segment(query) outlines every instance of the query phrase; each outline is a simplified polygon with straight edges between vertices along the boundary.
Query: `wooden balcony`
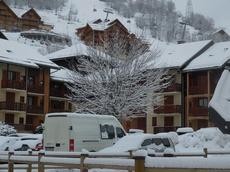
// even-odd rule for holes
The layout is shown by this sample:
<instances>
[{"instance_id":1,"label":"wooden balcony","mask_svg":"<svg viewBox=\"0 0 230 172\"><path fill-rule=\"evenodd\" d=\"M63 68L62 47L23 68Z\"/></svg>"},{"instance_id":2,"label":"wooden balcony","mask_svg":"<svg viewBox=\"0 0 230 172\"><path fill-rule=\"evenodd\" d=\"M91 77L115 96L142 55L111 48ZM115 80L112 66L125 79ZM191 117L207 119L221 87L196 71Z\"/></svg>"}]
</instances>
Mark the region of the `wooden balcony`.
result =
<instances>
[{"instance_id":1,"label":"wooden balcony","mask_svg":"<svg viewBox=\"0 0 230 172\"><path fill-rule=\"evenodd\" d=\"M35 93L43 94L44 92L44 86L42 85L30 85L29 83L28 88L28 92Z\"/></svg>"},{"instance_id":2,"label":"wooden balcony","mask_svg":"<svg viewBox=\"0 0 230 172\"><path fill-rule=\"evenodd\" d=\"M0 102L0 110L5 110L20 111L26 111L26 104L22 103L10 102Z\"/></svg>"},{"instance_id":3,"label":"wooden balcony","mask_svg":"<svg viewBox=\"0 0 230 172\"><path fill-rule=\"evenodd\" d=\"M59 109L54 108L50 108L49 111L49 113L60 112L71 112L71 110L69 108L68 110L63 108L57 108Z\"/></svg>"},{"instance_id":4,"label":"wooden balcony","mask_svg":"<svg viewBox=\"0 0 230 172\"><path fill-rule=\"evenodd\" d=\"M204 87L205 86L199 87L190 86L189 89L189 95L194 95L207 94L208 92L208 88Z\"/></svg>"},{"instance_id":5,"label":"wooden balcony","mask_svg":"<svg viewBox=\"0 0 230 172\"><path fill-rule=\"evenodd\" d=\"M168 132L172 131L176 131L178 127L179 129L179 126L170 126L160 127L156 126L155 128L154 126L154 133Z\"/></svg>"},{"instance_id":6,"label":"wooden balcony","mask_svg":"<svg viewBox=\"0 0 230 172\"><path fill-rule=\"evenodd\" d=\"M44 107L42 106L37 106L31 105L33 106L29 105L27 107L27 112L29 113L40 114L44 114Z\"/></svg>"},{"instance_id":7,"label":"wooden balcony","mask_svg":"<svg viewBox=\"0 0 230 172\"><path fill-rule=\"evenodd\" d=\"M208 116L208 108L190 108L189 111L189 116L198 117L199 116L203 116L201 117L205 116Z\"/></svg>"},{"instance_id":8,"label":"wooden balcony","mask_svg":"<svg viewBox=\"0 0 230 172\"><path fill-rule=\"evenodd\" d=\"M164 89L163 92L181 92L181 84L175 83L171 85Z\"/></svg>"},{"instance_id":9,"label":"wooden balcony","mask_svg":"<svg viewBox=\"0 0 230 172\"><path fill-rule=\"evenodd\" d=\"M22 90L26 90L26 83L23 79L22 81L20 80L2 80L1 84L2 86L2 88L9 88Z\"/></svg>"},{"instance_id":10,"label":"wooden balcony","mask_svg":"<svg viewBox=\"0 0 230 172\"><path fill-rule=\"evenodd\" d=\"M67 94L64 89L58 90L60 89L51 88L50 91L50 96L57 97L67 98L66 97L65 95Z\"/></svg>"},{"instance_id":11,"label":"wooden balcony","mask_svg":"<svg viewBox=\"0 0 230 172\"><path fill-rule=\"evenodd\" d=\"M158 114L162 114L177 113L181 113L181 107L182 109L181 105L165 105L161 106L154 106L154 113Z\"/></svg>"}]
</instances>

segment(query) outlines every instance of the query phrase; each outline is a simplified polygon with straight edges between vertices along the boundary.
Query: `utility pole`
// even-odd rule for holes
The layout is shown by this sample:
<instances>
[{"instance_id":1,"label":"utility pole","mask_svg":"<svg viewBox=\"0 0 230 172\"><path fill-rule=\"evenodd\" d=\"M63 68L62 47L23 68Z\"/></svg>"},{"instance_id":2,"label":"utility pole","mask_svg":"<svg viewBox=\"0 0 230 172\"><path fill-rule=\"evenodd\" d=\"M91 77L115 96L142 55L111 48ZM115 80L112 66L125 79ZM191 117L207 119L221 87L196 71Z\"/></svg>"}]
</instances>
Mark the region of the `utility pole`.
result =
<instances>
[{"instance_id":1,"label":"utility pole","mask_svg":"<svg viewBox=\"0 0 230 172\"><path fill-rule=\"evenodd\" d=\"M193 7L192 0L188 0L187 2L186 11L186 17L185 15L186 19L185 19L187 24L191 25L192 24L193 12Z\"/></svg>"},{"instance_id":2,"label":"utility pole","mask_svg":"<svg viewBox=\"0 0 230 172\"><path fill-rule=\"evenodd\" d=\"M112 9L108 8L106 8L103 10L106 14L106 15L105 21L108 21L108 18L109 14L113 14Z\"/></svg>"}]
</instances>

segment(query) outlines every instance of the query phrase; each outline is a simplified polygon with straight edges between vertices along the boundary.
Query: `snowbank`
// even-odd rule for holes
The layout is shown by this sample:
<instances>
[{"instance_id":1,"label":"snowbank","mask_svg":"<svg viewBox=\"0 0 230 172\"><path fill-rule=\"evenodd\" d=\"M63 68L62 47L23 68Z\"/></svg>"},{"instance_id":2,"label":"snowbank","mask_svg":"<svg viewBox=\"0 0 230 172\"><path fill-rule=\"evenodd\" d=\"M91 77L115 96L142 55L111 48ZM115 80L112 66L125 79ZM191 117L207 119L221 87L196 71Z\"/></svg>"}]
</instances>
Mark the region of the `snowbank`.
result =
<instances>
[{"instance_id":1,"label":"snowbank","mask_svg":"<svg viewBox=\"0 0 230 172\"><path fill-rule=\"evenodd\" d=\"M189 133L179 136L179 142L176 146L176 151L179 152L186 152L201 151L204 149L202 148L215 149L229 149L230 147L230 137L229 135L225 135L217 128L203 128L193 133Z\"/></svg>"}]
</instances>

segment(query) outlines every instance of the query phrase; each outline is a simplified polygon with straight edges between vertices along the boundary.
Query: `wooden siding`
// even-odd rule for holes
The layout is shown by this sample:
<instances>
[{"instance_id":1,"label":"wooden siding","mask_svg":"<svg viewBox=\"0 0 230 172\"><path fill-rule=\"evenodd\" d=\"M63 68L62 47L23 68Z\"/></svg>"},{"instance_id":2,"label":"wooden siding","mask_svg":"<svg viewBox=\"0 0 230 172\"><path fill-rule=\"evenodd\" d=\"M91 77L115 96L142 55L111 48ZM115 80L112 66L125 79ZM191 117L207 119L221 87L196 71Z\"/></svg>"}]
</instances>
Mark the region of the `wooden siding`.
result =
<instances>
[{"instance_id":1,"label":"wooden siding","mask_svg":"<svg viewBox=\"0 0 230 172\"><path fill-rule=\"evenodd\" d=\"M21 16L17 16L13 11L5 2L1 0L0 3L0 28L3 29L10 31L27 30L33 29L46 28L47 30L51 30L53 28L48 25L44 24L37 12L32 8L27 11Z\"/></svg>"},{"instance_id":2,"label":"wooden siding","mask_svg":"<svg viewBox=\"0 0 230 172\"><path fill-rule=\"evenodd\" d=\"M186 89L185 98L185 113L186 125L189 126L193 127L195 129L199 129L203 127L208 127L209 125L208 120L209 122L208 104L215 90L218 81L222 72L222 69L215 69L211 70L208 70L198 71L186 73L186 85L185 91Z\"/></svg>"}]
</instances>

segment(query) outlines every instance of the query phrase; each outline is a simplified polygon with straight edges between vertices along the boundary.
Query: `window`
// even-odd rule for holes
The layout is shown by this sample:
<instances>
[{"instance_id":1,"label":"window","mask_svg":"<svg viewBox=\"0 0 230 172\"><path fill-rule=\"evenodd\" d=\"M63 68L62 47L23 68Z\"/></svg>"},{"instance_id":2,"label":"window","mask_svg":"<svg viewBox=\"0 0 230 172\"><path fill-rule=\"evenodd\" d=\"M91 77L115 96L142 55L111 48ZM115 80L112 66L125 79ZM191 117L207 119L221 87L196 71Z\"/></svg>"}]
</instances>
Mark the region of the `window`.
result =
<instances>
[{"instance_id":1,"label":"window","mask_svg":"<svg viewBox=\"0 0 230 172\"><path fill-rule=\"evenodd\" d=\"M24 118L20 117L19 120L19 124L24 124Z\"/></svg>"},{"instance_id":2,"label":"window","mask_svg":"<svg viewBox=\"0 0 230 172\"><path fill-rule=\"evenodd\" d=\"M164 146L169 147L170 147L170 143L168 138L162 138L162 143L163 141Z\"/></svg>"},{"instance_id":3,"label":"window","mask_svg":"<svg viewBox=\"0 0 230 172\"><path fill-rule=\"evenodd\" d=\"M174 103L174 96L170 95L171 96L164 96L164 104L167 105L173 105Z\"/></svg>"},{"instance_id":4,"label":"window","mask_svg":"<svg viewBox=\"0 0 230 172\"><path fill-rule=\"evenodd\" d=\"M14 80L15 82L16 78L16 74L17 76L16 72L10 71L8 71L8 80Z\"/></svg>"},{"instance_id":5,"label":"window","mask_svg":"<svg viewBox=\"0 0 230 172\"><path fill-rule=\"evenodd\" d=\"M153 144L158 145L162 144L162 142L161 138L153 138L152 141Z\"/></svg>"},{"instance_id":6,"label":"window","mask_svg":"<svg viewBox=\"0 0 230 172\"><path fill-rule=\"evenodd\" d=\"M199 107L208 107L208 99L206 98L200 98L199 101Z\"/></svg>"},{"instance_id":7,"label":"window","mask_svg":"<svg viewBox=\"0 0 230 172\"><path fill-rule=\"evenodd\" d=\"M157 126L157 118L156 117L152 117L152 126Z\"/></svg>"},{"instance_id":8,"label":"window","mask_svg":"<svg viewBox=\"0 0 230 172\"><path fill-rule=\"evenodd\" d=\"M25 101L25 97L24 96L20 96L20 103L24 103Z\"/></svg>"},{"instance_id":9,"label":"window","mask_svg":"<svg viewBox=\"0 0 230 172\"><path fill-rule=\"evenodd\" d=\"M6 124L14 124L14 114L6 113L5 116L5 120Z\"/></svg>"},{"instance_id":10,"label":"window","mask_svg":"<svg viewBox=\"0 0 230 172\"><path fill-rule=\"evenodd\" d=\"M33 117L28 115L26 118L26 124L33 124Z\"/></svg>"},{"instance_id":11,"label":"window","mask_svg":"<svg viewBox=\"0 0 230 172\"><path fill-rule=\"evenodd\" d=\"M123 130L119 127L116 127L117 138L123 138L121 137L125 136L125 134Z\"/></svg>"},{"instance_id":12,"label":"window","mask_svg":"<svg viewBox=\"0 0 230 172\"><path fill-rule=\"evenodd\" d=\"M100 125L101 137L103 139L114 139L115 138L115 134L114 127L111 125L106 124L104 125Z\"/></svg>"},{"instance_id":13,"label":"window","mask_svg":"<svg viewBox=\"0 0 230 172\"><path fill-rule=\"evenodd\" d=\"M174 117L172 116L168 116L164 118L164 126L173 126L174 124Z\"/></svg>"},{"instance_id":14,"label":"window","mask_svg":"<svg viewBox=\"0 0 230 172\"><path fill-rule=\"evenodd\" d=\"M27 102L28 100L28 105L31 106L33 105L33 97L28 97L27 100L28 98Z\"/></svg>"},{"instance_id":15,"label":"window","mask_svg":"<svg viewBox=\"0 0 230 172\"><path fill-rule=\"evenodd\" d=\"M146 139L146 141L145 139L141 145L142 146L144 147L145 146L151 145L152 143L152 139Z\"/></svg>"}]
</instances>

